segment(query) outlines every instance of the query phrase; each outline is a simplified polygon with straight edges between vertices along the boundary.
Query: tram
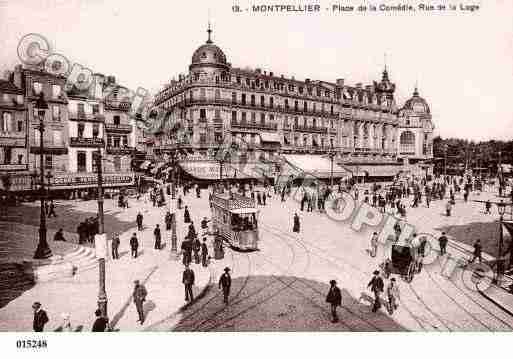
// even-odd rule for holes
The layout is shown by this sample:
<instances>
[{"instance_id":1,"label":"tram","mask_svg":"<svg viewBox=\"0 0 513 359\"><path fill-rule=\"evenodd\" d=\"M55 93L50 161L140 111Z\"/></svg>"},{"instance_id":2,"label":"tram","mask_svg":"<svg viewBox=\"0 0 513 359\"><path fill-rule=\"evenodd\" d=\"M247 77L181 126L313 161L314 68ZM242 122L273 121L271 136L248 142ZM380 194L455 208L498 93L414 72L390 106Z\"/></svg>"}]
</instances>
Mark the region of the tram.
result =
<instances>
[{"instance_id":1,"label":"tram","mask_svg":"<svg viewBox=\"0 0 513 359\"><path fill-rule=\"evenodd\" d=\"M213 229L216 236L227 242L234 248L246 251L253 251L258 249L258 210L256 206L255 201L250 198L233 193L219 193L212 196L211 202Z\"/></svg>"}]
</instances>

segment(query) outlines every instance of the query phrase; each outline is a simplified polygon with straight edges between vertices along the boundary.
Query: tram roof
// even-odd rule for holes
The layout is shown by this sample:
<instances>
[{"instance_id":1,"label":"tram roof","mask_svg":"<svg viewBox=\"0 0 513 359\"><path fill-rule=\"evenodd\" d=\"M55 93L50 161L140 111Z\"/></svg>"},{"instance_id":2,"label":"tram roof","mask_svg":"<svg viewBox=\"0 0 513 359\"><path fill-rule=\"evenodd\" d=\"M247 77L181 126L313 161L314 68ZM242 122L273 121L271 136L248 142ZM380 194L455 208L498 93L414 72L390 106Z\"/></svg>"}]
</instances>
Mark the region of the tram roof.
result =
<instances>
[{"instance_id":1,"label":"tram roof","mask_svg":"<svg viewBox=\"0 0 513 359\"><path fill-rule=\"evenodd\" d=\"M231 213L236 214L246 214L257 213L260 211L256 208L236 208L238 209L234 209L230 210Z\"/></svg>"}]
</instances>

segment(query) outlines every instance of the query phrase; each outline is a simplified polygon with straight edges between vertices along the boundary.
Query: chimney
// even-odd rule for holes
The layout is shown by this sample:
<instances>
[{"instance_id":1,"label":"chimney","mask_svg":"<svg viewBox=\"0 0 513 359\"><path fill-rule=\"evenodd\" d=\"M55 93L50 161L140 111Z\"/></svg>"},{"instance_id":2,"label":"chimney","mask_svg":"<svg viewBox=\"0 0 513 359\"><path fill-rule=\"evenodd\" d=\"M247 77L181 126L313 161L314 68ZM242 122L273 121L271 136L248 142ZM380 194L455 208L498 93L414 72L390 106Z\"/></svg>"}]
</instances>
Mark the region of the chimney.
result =
<instances>
[{"instance_id":1,"label":"chimney","mask_svg":"<svg viewBox=\"0 0 513 359\"><path fill-rule=\"evenodd\" d=\"M263 72L265 77L266 75L267 77L267 72L266 71Z\"/></svg>"},{"instance_id":2,"label":"chimney","mask_svg":"<svg viewBox=\"0 0 513 359\"><path fill-rule=\"evenodd\" d=\"M292 75L291 80L295 80L295 77L293 76Z\"/></svg>"},{"instance_id":3,"label":"chimney","mask_svg":"<svg viewBox=\"0 0 513 359\"><path fill-rule=\"evenodd\" d=\"M344 79L337 79L336 81L336 85L340 87L343 87L344 85Z\"/></svg>"},{"instance_id":4,"label":"chimney","mask_svg":"<svg viewBox=\"0 0 513 359\"><path fill-rule=\"evenodd\" d=\"M110 76L107 77L107 83L108 85L113 84L117 83L116 82L116 80L115 76L110 75Z\"/></svg>"},{"instance_id":5,"label":"chimney","mask_svg":"<svg viewBox=\"0 0 513 359\"><path fill-rule=\"evenodd\" d=\"M260 68L256 68L255 71L256 73L261 74L261 69Z\"/></svg>"},{"instance_id":6,"label":"chimney","mask_svg":"<svg viewBox=\"0 0 513 359\"><path fill-rule=\"evenodd\" d=\"M355 86L357 89L362 89L362 83L356 83Z\"/></svg>"},{"instance_id":7,"label":"chimney","mask_svg":"<svg viewBox=\"0 0 513 359\"><path fill-rule=\"evenodd\" d=\"M279 76L283 79L284 79L284 75L282 74Z\"/></svg>"},{"instance_id":8,"label":"chimney","mask_svg":"<svg viewBox=\"0 0 513 359\"><path fill-rule=\"evenodd\" d=\"M305 83L308 83L306 84L310 83L310 79L308 78L306 78L305 81Z\"/></svg>"},{"instance_id":9,"label":"chimney","mask_svg":"<svg viewBox=\"0 0 513 359\"><path fill-rule=\"evenodd\" d=\"M269 76L273 77L274 75L272 71L271 73L270 71Z\"/></svg>"}]
</instances>

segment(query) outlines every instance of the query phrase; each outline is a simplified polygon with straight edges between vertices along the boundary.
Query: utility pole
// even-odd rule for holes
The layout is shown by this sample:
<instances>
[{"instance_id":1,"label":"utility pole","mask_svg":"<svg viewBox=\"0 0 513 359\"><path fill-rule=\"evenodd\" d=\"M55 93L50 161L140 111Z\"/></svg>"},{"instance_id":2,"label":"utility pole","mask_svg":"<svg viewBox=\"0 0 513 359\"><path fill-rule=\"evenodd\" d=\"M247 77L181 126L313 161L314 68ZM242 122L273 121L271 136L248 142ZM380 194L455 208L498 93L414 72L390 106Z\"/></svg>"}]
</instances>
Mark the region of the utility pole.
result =
<instances>
[{"instance_id":1,"label":"utility pole","mask_svg":"<svg viewBox=\"0 0 513 359\"><path fill-rule=\"evenodd\" d=\"M99 260L99 284L98 307L100 310L103 317L108 319L107 308L107 295L105 285L106 278L105 264L107 253L107 238L104 232L104 218L103 203L102 162L101 149L99 148L97 152L96 162L97 164L97 187L98 217L98 232L96 239L97 256L100 251Z\"/></svg>"}]
</instances>

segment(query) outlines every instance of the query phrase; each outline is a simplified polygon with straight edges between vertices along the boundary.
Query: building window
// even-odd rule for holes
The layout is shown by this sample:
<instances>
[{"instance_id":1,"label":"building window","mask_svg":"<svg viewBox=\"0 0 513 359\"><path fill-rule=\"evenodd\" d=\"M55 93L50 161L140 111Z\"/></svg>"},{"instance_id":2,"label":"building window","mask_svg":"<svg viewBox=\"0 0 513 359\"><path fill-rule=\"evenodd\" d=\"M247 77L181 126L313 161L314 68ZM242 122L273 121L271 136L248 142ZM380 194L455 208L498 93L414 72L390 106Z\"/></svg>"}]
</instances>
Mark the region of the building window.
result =
<instances>
[{"instance_id":1,"label":"building window","mask_svg":"<svg viewBox=\"0 0 513 359\"><path fill-rule=\"evenodd\" d=\"M303 106L303 111L306 112L307 112L307 103L308 102L304 101Z\"/></svg>"},{"instance_id":2,"label":"building window","mask_svg":"<svg viewBox=\"0 0 513 359\"><path fill-rule=\"evenodd\" d=\"M122 146L124 147L128 147L128 136L124 135L122 137Z\"/></svg>"},{"instance_id":3,"label":"building window","mask_svg":"<svg viewBox=\"0 0 513 359\"><path fill-rule=\"evenodd\" d=\"M260 116L260 123L263 125L265 125L265 113L261 113Z\"/></svg>"},{"instance_id":4,"label":"building window","mask_svg":"<svg viewBox=\"0 0 513 359\"><path fill-rule=\"evenodd\" d=\"M12 128L12 114L8 112L4 112L2 116L1 131L4 132L11 132Z\"/></svg>"},{"instance_id":5,"label":"building window","mask_svg":"<svg viewBox=\"0 0 513 359\"><path fill-rule=\"evenodd\" d=\"M274 115L270 114L269 117L270 121L273 122L274 120Z\"/></svg>"},{"instance_id":6,"label":"building window","mask_svg":"<svg viewBox=\"0 0 513 359\"><path fill-rule=\"evenodd\" d=\"M62 145L62 140L61 131L55 130L53 132L53 144L56 145Z\"/></svg>"},{"instance_id":7,"label":"building window","mask_svg":"<svg viewBox=\"0 0 513 359\"><path fill-rule=\"evenodd\" d=\"M22 132L23 130L23 121L18 121L17 124L17 130L18 132Z\"/></svg>"},{"instance_id":8,"label":"building window","mask_svg":"<svg viewBox=\"0 0 513 359\"><path fill-rule=\"evenodd\" d=\"M77 126L77 136L80 138L82 138L84 133L85 125L84 123L78 123Z\"/></svg>"},{"instance_id":9,"label":"building window","mask_svg":"<svg viewBox=\"0 0 513 359\"><path fill-rule=\"evenodd\" d=\"M266 97L262 96L260 98L260 106L263 107L265 106L265 98Z\"/></svg>"},{"instance_id":10,"label":"building window","mask_svg":"<svg viewBox=\"0 0 513 359\"><path fill-rule=\"evenodd\" d=\"M99 114L99 105L97 104L93 104L92 107L92 111L93 115Z\"/></svg>"},{"instance_id":11,"label":"building window","mask_svg":"<svg viewBox=\"0 0 513 359\"><path fill-rule=\"evenodd\" d=\"M86 152L84 151L77 151L77 171L80 172L85 172L87 171L86 160Z\"/></svg>"},{"instance_id":12,"label":"building window","mask_svg":"<svg viewBox=\"0 0 513 359\"><path fill-rule=\"evenodd\" d=\"M220 95L220 91L221 90L217 89L215 91L215 99L218 100L219 100L221 96Z\"/></svg>"},{"instance_id":13,"label":"building window","mask_svg":"<svg viewBox=\"0 0 513 359\"><path fill-rule=\"evenodd\" d=\"M57 105L53 105L52 108L52 115L53 121L60 121L60 107Z\"/></svg>"},{"instance_id":14,"label":"building window","mask_svg":"<svg viewBox=\"0 0 513 359\"><path fill-rule=\"evenodd\" d=\"M220 110L219 109L215 109L215 117L216 119L220 119L221 118L220 114Z\"/></svg>"},{"instance_id":15,"label":"building window","mask_svg":"<svg viewBox=\"0 0 513 359\"><path fill-rule=\"evenodd\" d=\"M242 105L246 105L246 94L242 94L241 97L241 103Z\"/></svg>"},{"instance_id":16,"label":"building window","mask_svg":"<svg viewBox=\"0 0 513 359\"><path fill-rule=\"evenodd\" d=\"M242 112L241 117L241 122L242 124L246 124L246 112Z\"/></svg>"},{"instance_id":17,"label":"building window","mask_svg":"<svg viewBox=\"0 0 513 359\"><path fill-rule=\"evenodd\" d=\"M205 88L201 88L200 91L200 98L203 100L205 100L206 96L206 92Z\"/></svg>"},{"instance_id":18,"label":"building window","mask_svg":"<svg viewBox=\"0 0 513 359\"><path fill-rule=\"evenodd\" d=\"M251 97L251 106L255 106L255 95L252 94Z\"/></svg>"},{"instance_id":19,"label":"building window","mask_svg":"<svg viewBox=\"0 0 513 359\"><path fill-rule=\"evenodd\" d=\"M59 98L59 97L61 93L61 87L58 85L52 85L52 95L54 99Z\"/></svg>"},{"instance_id":20,"label":"building window","mask_svg":"<svg viewBox=\"0 0 513 359\"><path fill-rule=\"evenodd\" d=\"M237 101L237 97L236 92L232 92L232 104L236 104Z\"/></svg>"},{"instance_id":21,"label":"building window","mask_svg":"<svg viewBox=\"0 0 513 359\"><path fill-rule=\"evenodd\" d=\"M93 124L93 128L92 133L93 138L98 138L99 134L99 124L95 124L97 123Z\"/></svg>"},{"instance_id":22,"label":"building window","mask_svg":"<svg viewBox=\"0 0 513 359\"><path fill-rule=\"evenodd\" d=\"M315 128L316 128L316 119L313 119L312 122L312 127Z\"/></svg>"},{"instance_id":23,"label":"building window","mask_svg":"<svg viewBox=\"0 0 513 359\"><path fill-rule=\"evenodd\" d=\"M237 84L241 84L241 77L239 76L237 76L236 79Z\"/></svg>"},{"instance_id":24,"label":"building window","mask_svg":"<svg viewBox=\"0 0 513 359\"><path fill-rule=\"evenodd\" d=\"M52 155L45 155L45 169L51 170L53 167L53 159Z\"/></svg>"},{"instance_id":25,"label":"building window","mask_svg":"<svg viewBox=\"0 0 513 359\"><path fill-rule=\"evenodd\" d=\"M4 164L11 164L12 154L12 149L9 147L4 147Z\"/></svg>"},{"instance_id":26,"label":"building window","mask_svg":"<svg viewBox=\"0 0 513 359\"><path fill-rule=\"evenodd\" d=\"M316 112L316 103L313 103L313 112Z\"/></svg>"},{"instance_id":27,"label":"building window","mask_svg":"<svg viewBox=\"0 0 513 359\"><path fill-rule=\"evenodd\" d=\"M201 119L205 120L206 118L206 110L204 109L200 109L200 119Z\"/></svg>"},{"instance_id":28,"label":"building window","mask_svg":"<svg viewBox=\"0 0 513 359\"><path fill-rule=\"evenodd\" d=\"M250 83L250 79L248 78L246 78L246 79L245 83L246 81L246 86L248 86L249 88L251 81Z\"/></svg>"},{"instance_id":29,"label":"building window","mask_svg":"<svg viewBox=\"0 0 513 359\"><path fill-rule=\"evenodd\" d=\"M22 164L23 162L23 154L18 154L18 164Z\"/></svg>"},{"instance_id":30,"label":"building window","mask_svg":"<svg viewBox=\"0 0 513 359\"><path fill-rule=\"evenodd\" d=\"M120 116L118 115L114 115L113 118L113 122L115 126L119 126L120 124Z\"/></svg>"},{"instance_id":31,"label":"building window","mask_svg":"<svg viewBox=\"0 0 513 359\"><path fill-rule=\"evenodd\" d=\"M414 153L415 151L415 136L413 132L409 131L406 131L401 134L400 139L400 152L405 153Z\"/></svg>"},{"instance_id":32,"label":"building window","mask_svg":"<svg viewBox=\"0 0 513 359\"><path fill-rule=\"evenodd\" d=\"M334 110L333 105L331 105L330 110L330 112L333 116Z\"/></svg>"},{"instance_id":33,"label":"building window","mask_svg":"<svg viewBox=\"0 0 513 359\"><path fill-rule=\"evenodd\" d=\"M297 128L298 126L298 119L296 116L294 119L294 127Z\"/></svg>"},{"instance_id":34,"label":"building window","mask_svg":"<svg viewBox=\"0 0 513 359\"><path fill-rule=\"evenodd\" d=\"M316 94L319 98L321 95L321 91L318 87L316 90Z\"/></svg>"},{"instance_id":35,"label":"building window","mask_svg":"<svg viewBox=\"0 0 513 359\"><path fill-rule=\"evenodd\" d=\"M288 99L285 99L284 103L285 109L289 109Z\"/></svg>"},{"instance_id":36,"label":"building window","mask_svg":"<svg viewBox=\"0 0 513 359\"><path fill-rule=\"evenodd\" d=\"M109 135L107 137L107 144L106 142L107 147L111 147L112 145L112 137L113 136Z\"/></svg>"},{"instance_id":37,"label":"building window","mask_svg":"<svg viewBox=\"0 0 513 359\"><path fill-rule=\"evenodd\" d=\"M120 147L120 137L118 136L113 136L113 147L118 148Z\"/></svg>"},{"instance_id":38,"label":"building window","mask_svg":"<svg viewBox=\"0 0 513 359\"><path fill-rule=\"evenodd\" d=\"M290 91L294 91L294 85L290 84L289 84L288 89Z\"/></svg>"},{"instance_id":39,"label":"building window","mask_svg":"<svg viewBox=\"0 0 513 359\"><path fill-rule=\"evenodd\" d=\"M294 110L297 111L298 111L298 103L297 99L294 103Z\"/></svg>"},{"instance_id":40,"label":"building window","mask_svg":"<svg viewBox=\"0 0 513 359\"><path fill-rule=\"evenodd\" d=\"M77 106L77 112L79 117L84 116L85 116L84 105L83 103L78 103Z\"/></svg>"},{"instance_id":41,"label":"building window","mask_svg":"<svg viewBox=\"0 0 513 359\"><path fill-rule=\"evenodd\" d=\"M39 95L41 93L42 89L42 84L38 82L34 82L33 84L33 88L36 95Z\"/></svg>"},{"instance_id":42,"label":"building window","mask_svg":"<svg viewBox=\"0 0 513 359\"><path fill-rule=\"evenodd\" d=\"M39 145L40 143L41 135L39 130L37 129L35 129L34 132L34 143L35 145Z\"/></svg>"},{"instance_id":43,"label":"building window","mask_svg":"<svg viewBox=\"0 0 513 359\"><path fill-rule=\"evenodd\" d=\"M237 120L237 113L236 111L232 111L232 115L231 122L232 124L236 124Z\"/></svg>"},{"instance_id":44,"label":"building window","mask_svg":"<svg viewBox=\"0 0 513 359\"><path fill-rule=\"evenodd\" d=\"M204 144L205 142L206 144L206 134L204 133L200 133L200 137L199 139L200 143Z\"/></svg>"},{"instance_id":45,"label":"building window","mask_svg":"<svg viewBox=\"0 0 513 359\"><path fill-rule=\"evenodd\" d=\"M121 170L121 160L120 156L114 156L113 160L114 164L114 168L116 172L120 172Z\"/></svg>"},{"instance_id":46,"label":"building window","mask_svg":"<svg viewBox=\"0 0 513 359\"><path fill-rule=\"evenodd\" d=\"M251 123L254 124L256 123L256 113L252 112L251 115Z\"/></svg>"},{"instance_id":47,"label":"building window","mask_svg":"<svg viewBox=\"0 0 513 359\"><path fill-rule=\"evenodd\" d=\"M269 105L271 109L272 109L274 105L274 101L273 97L270 97L269 101L270 101Z\"/></svg>"}]
</instances>

